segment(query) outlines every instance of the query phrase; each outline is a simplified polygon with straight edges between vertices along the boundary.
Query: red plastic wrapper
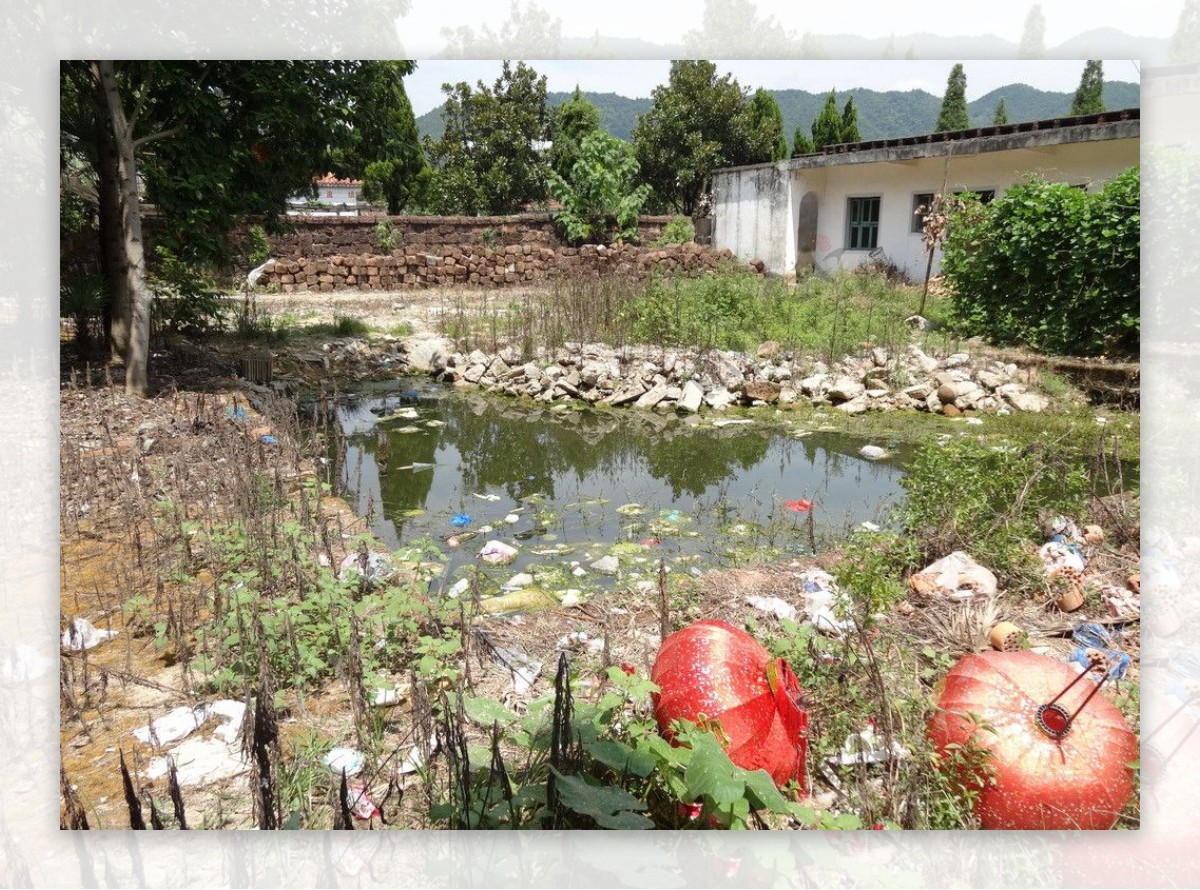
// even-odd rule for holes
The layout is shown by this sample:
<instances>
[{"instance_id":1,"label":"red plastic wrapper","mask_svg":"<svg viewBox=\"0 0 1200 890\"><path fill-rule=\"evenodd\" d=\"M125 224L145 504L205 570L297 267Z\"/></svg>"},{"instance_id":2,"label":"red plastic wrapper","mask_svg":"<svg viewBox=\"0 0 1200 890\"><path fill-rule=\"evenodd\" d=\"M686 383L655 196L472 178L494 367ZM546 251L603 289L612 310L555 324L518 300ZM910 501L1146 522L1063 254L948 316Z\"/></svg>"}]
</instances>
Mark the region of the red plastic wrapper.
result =
<instances>
[{"instance_id":1,"label":"red plastic wrapper","mask_svg":"<svg viewBox=\"0 0 1200 890\"><path fill-rule=\"evenodd\" d=\"M780 788L793 780L807 793L806 757L808 716L802 705L804 693L789 665L782 658L774 658L749 634L717 619L697 622L666 637L651 672L651 680L662 690L654 696L655 717L664 736L671 739L670 723L681 719L719 727L719 734L734 765L750 770L765 769Z\"/></svg>"}]
</instances>

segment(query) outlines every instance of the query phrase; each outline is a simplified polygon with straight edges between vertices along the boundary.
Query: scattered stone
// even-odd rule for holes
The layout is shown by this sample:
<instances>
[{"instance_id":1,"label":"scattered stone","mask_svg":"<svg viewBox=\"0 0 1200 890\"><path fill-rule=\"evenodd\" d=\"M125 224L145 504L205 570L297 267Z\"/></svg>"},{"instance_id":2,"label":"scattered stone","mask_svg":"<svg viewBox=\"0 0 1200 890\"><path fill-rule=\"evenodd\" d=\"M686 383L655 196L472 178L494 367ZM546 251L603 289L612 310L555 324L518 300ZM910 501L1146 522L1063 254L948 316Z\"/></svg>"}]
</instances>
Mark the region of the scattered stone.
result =
<instances>
[{"instance_id":1,"label":"scattered stone","mask_svg":"<svg viewBox=\"0 0 1200 890\"><path fill-rule=\"evenodd\" d=\"M692 380L688 380L682 387L682 392L679 398L678 405L682 409L692 413L698 412L704 399L704 393L703 389L699 384Z\"/></svg>"},{"instance_id":2,"label":"scattered stone","mask_svg":"<svg viewBox=\"0 0 1200 890\"><path fill-rule=\"evenodd\" d=\"M600 573L614 575L619 571L619 561L617 557L611 554L600 558L590 564L590 568Z\"/></svg>"},{"instance_id":3,"label":"scattered stone","mask_svg":"<svg viewBox=\"0 0 1200 890\"><path fill-rule=\"evenodd\" d=\"M835 403L855 400L865 393L865 388L863 384L847 376L843 376L836 379L828 390L828 396Z\"/></svg>"},{"instance_id":4,"label":"scattered stone","mask_svg":"<svg viewBox=\"0 0 1200 890\"><path fill-rule=\"evenodd\" d=\"M777 384L761 380L754 380L745 384L743 391L744 398L751 401L758 400L770 404L778 401L781 388Z\"/></svg>"}]
</instances>

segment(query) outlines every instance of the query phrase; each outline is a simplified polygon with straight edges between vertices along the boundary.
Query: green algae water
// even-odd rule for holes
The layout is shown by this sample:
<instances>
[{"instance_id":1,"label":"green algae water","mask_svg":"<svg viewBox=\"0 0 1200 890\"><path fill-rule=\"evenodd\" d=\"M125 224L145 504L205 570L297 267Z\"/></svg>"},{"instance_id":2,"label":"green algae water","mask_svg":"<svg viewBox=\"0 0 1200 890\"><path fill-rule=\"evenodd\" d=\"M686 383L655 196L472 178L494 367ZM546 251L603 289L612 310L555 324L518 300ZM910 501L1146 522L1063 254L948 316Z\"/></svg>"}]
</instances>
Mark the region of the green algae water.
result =
<instances>
[{"instance_id":1,"label":"green algae water","mask_svg":"<svg viewBox=\"0 0 1200 890\"><path fill-rule=\"evenodd\" d=\"M443 387L422 377L369 386L341 399L336 414L346 441L339 471L349 500L389 548L441 554L446 566L430 586L448 590L478 566L485 595L528 587L553 599L576 601L617 584L644 584L656 577L660 559L669 571L699 574L709 569L809 554L811 539L819 543L865 522L884 524L888 507L899 500L904 451L870 462L858 453L865 443L837 432L807 431L799 438L771 424L740 417L694 416L519 401Z\"/></svg>"}]
</instances>

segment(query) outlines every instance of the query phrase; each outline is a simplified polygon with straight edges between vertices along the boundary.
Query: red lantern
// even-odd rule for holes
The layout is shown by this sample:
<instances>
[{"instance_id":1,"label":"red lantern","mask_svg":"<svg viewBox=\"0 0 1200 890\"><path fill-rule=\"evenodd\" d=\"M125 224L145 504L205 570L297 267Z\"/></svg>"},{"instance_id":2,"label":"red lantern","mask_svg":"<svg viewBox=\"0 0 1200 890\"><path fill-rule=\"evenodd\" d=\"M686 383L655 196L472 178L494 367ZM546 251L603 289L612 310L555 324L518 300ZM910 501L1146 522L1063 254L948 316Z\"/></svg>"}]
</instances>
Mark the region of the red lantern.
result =
<instances>
[{"instance_id":1,"label":"red lantern","mask_svg":"<svg viewBox=\"0 0 1200 890\"><path fill-rule=\"evenodd\" d=\"M807 713L799 706L804 693L786 660L773 658L752 636L720 620L702 620L668 636L663 642L651 672L651 680L662 690L653 696L656 720L668 740L672 721L681 719L718 725L730 759L742 769L767 771L779 787L794 779L806 791Z\"/></svg>"},{"instance_id":2,"label":"red lantern","mask_svg":"<svg viewBox=\"0 0 1200 890\"><path fill-rule=\"evenodd\" d=\"M950 744L965 744L973 737L975 744L991 752L992 779L982 790L975 807L983 829L1110 829L1134 791L1130 764L1138 758L1138 741L1118 709L1098 691L1098 683L1083 677L1101 664L1095 663L1082 675L1063 662L1025 651L976 653L965 657L946 675L936 712L928 724L928 736L940 754L946 755ZM988 732L966 717L972 713L995 731Z\"/></svg>"}]
</instances>

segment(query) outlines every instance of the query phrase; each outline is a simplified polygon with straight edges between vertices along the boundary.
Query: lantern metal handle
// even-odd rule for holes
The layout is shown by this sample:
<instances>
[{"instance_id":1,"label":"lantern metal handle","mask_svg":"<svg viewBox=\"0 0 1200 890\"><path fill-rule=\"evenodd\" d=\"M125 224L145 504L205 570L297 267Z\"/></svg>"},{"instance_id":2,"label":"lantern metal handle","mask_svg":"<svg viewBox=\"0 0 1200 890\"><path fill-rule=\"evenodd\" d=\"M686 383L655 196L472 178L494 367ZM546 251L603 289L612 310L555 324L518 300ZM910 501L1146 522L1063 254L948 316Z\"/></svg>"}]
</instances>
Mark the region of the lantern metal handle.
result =
<instances>
[{"instance_id":1,"label":"lantern metal handle","mask_svg":"<svg viewBox=\"0 0 1200 890\"><path fill-rule=\"evenodd\" d=\"M1090 648L1086 650L1088 666L1049 702L1040 706L1035 715L1035 723L1045 734L1056 740L1064 738L1070 731L1074 721L1107 680L1112 662L1104 653L1097 649ZM1104 670L1095 686L1073 713L1068 713L1066 709L1057 703L1066 693L1082 679L1098 667Z\"/></svg>"}]
</instances>

